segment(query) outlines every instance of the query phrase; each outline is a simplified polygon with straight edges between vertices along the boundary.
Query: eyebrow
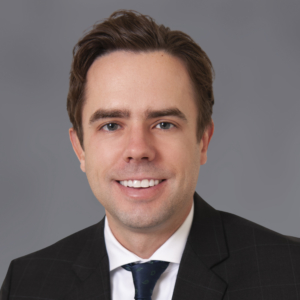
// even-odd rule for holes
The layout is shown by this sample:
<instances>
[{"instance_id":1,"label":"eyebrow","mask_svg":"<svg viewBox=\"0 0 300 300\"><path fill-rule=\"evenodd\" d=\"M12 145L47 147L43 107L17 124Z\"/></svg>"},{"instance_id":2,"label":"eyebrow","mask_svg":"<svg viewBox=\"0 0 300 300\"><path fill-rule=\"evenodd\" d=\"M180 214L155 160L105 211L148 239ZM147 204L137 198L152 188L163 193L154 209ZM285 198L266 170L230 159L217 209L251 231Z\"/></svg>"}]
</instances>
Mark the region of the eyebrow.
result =
<instances>
[{"instance_id":1,"label":"eyebrow","mask_svg":"<svg viewBox=\"0 0 300 300\"><path fill-rule=\"evenodd\" d=\"M103 109L99 109L93 113L90 118L89 123L90 125L95 122L101 119L112 118L124 118L128 119L130 116L130 112L127 110L112 109L112 110Z\"/></svg>"},{"instance_id":2,"label":"eyebrow","mask_svg":"<svg viewBox=\"0 0 300 300\"><path fill-rule=\"evenodd\" d=\"M127 119L130 118L130 111L125 109L124 110L114 109L110 110L104 109L98 109L98 110L94 112L90 118L89 123L90 125L97 121L102 119L113 118L123 118ZM185 115L177 108L166 108L168 109L156 110L146 109L145 115L146 119L150 119L168 116L174 116L186 122L187 122L187 119Z\"/></svg>"}]
</instances>

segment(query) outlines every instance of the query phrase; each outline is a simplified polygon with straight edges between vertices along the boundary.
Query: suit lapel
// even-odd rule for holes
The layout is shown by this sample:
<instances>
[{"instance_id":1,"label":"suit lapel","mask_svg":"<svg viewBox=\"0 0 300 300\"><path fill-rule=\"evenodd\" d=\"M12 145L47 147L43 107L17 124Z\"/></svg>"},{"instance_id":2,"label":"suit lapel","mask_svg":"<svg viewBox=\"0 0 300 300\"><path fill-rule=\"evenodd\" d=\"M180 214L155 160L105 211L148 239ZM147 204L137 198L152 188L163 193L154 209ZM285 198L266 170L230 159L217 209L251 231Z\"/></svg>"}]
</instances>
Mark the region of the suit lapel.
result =
<instances>
[{"instance_id":1,"label":"suit lapel","mask_svg":"<svg viewBox=\"0 0 300 300\"><path fill-rule=\"evenodd\" d=\"M90 234L82 251L73 265L73 270L80 280L73 290L63 299L65 300L88 299L111 300L110 284L109 263L105 245L104 234L104 219L97 224L94 231Z\"/></svg>"},{"instance_id":2,"label":"suit lapel","mask_svg":"<svg viewBox=\"0 0 300 300\"><path fill-rule=\"evenodd\" d=\"M216 266L223 262L228 257L228 253L221 219L218 211L214 209L209 205L196 193L194 195L194 218L190 232L180 265L172 300L180 300L185 299L194 300L198 299L205 300L218 300L222 299L227 287L226 282L212 269Z\"/></svg>"}]
</instances>

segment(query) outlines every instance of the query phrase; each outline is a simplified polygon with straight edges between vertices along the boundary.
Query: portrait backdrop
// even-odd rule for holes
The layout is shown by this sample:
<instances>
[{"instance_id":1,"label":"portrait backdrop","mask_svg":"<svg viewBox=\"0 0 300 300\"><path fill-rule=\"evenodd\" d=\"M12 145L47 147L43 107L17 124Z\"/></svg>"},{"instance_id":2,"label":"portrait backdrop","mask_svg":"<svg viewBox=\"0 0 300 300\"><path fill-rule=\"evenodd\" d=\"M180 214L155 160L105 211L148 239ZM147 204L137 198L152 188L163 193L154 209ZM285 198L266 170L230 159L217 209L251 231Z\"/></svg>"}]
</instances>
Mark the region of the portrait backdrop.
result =
<instances>
[{"instance_id":1,"label":"portrait backdrop","mask_svg":"<svg viewBox=\"0 0 300 300\"><path fill-rule=\"evenodd\" d=\"M215 124L215 132L208 150L208 162L201 167L196 191L214 208L236 214L280 233L300 237L300 61L299 18L300 2L295 0L275 1L254 0L250 1L232 0L205 1L193 0L178 1L174 0L112 0L84 1L70 0L52 1L24 0L20 1L10 0L0 2L0 98L1 163L0 254L0 285L3 281L11 260L48 246L73 233L98 222L104 215L104 210L91 191L84 173L82 173L68 137L69 121L66 109L69 74L73 47L86 30L90 29L95 22L102 20L118 9L132 9L151 16L159 23L188 34L201 46L211 59L216 75L214 85L215 103L212 117Z\"/></svg>"}]
</instances>

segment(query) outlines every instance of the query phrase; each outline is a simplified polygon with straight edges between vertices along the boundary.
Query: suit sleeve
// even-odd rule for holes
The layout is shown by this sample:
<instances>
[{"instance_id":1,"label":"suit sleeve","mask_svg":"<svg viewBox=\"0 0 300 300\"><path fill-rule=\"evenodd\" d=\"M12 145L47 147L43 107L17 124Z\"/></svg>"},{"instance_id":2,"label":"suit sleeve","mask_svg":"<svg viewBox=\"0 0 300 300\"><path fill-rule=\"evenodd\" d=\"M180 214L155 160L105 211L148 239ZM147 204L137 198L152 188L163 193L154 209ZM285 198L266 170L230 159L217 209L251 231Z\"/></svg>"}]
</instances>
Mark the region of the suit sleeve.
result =
<instances>
[{"instance_id":1,"label":"suit sleeve","mask_svg":"<svg viewBox=\"0 0 300 300\"><path fill-rule=\"evenodd\" d=\"M13 261L12 261L9 266L8 271L5 278L1 288L0 291L0 300L9 300L10 290L10 285L12 273L13 265Z\"/></svg>"}]
</instances>

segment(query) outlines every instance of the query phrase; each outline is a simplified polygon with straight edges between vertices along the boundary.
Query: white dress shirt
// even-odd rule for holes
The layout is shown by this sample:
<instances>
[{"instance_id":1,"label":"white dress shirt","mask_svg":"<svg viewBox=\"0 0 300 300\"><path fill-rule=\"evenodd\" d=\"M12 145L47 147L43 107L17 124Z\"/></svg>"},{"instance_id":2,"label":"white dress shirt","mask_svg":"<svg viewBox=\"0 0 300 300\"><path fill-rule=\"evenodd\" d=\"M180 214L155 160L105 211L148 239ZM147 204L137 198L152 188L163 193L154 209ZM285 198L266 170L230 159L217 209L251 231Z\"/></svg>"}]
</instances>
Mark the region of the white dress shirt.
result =
<instances>
[{"instance_id":1,"label":"white dress shirt","mask_svg":"<svg viewBox=\"0 0 300 300\"><path fill-rule=\"evenodd\" d=\"M141 263L153 260L158 260L170 262L170 264L158 280L153 291L152 300L171 300L173 293L180 262L191 226L194 213L194 204L193 204L189 214L183 223L175 233L148 259L143 259L124 248L115 238L110 229L107 219L105 217L105 225L104 234L110 269L110 277L112 300L134 300L134 287L132 273L122 268L121 266L130 263L136 262Z\"/></svg>"}]
</instances>

